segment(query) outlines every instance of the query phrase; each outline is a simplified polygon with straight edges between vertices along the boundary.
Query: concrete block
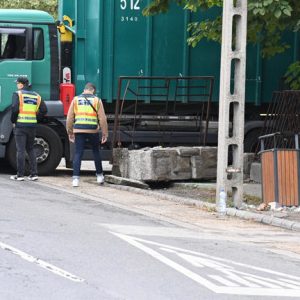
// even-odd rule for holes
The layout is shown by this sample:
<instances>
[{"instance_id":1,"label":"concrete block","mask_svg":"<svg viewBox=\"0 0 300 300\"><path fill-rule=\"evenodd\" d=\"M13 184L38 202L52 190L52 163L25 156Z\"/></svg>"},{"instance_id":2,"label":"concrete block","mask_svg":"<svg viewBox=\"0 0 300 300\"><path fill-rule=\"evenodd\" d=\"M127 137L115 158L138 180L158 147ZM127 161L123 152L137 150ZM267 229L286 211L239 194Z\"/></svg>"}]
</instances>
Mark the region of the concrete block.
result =
<instances>
[{"instance_id":1,"label":"concrete block","mask_svg":"<svg viewBox=\"0 0 300 300\"><path fill-rule=\"evenodd\" d=\"M153 156L152 159L152 165L150 166L152 169L153 178L149 178L149 180L165 181L169 181L171 176L172 170L172 158L167 156L163 157L157 157Z\"/></svg>"},{"instance_id":2,"label":"concrete block","mask_svg":"<svg viewBox=\"0 0 300 300\"><path fill-rule=\"evenodd\" d=\"M175 148L166 148L156 147L149 150L150 151L152 152L152 156L155 158L165 157L169 157L171 155L177 156L177 152Z\"/></svg>"},{"instance_id":3,"label":"concrete block","mask_svg":"<svg viewBox=\"0 0 300 300\"><path fill-rule=\"evenodd\" d=\"M215 179L217 174L217 148L215 147L199 147L199 155L197 156L192 156L191 158L192 178L195 179L204 179L206 180Z\"/></svg>"},{"instance_id":4,"label":"concrete block","mask_svg":"<svg viewBox=\"0 0 300 300\"><path fill-rule=\"evenodd\" d=\"M245 178L249 178L250 176L251 165L254 161L255 155L254 153L244 153L243 162L243 164L244 168L243 166L244 175L247 175L245 176L243 177Z\"/></svg>"},{"instance_id":5,"label":"concrete block","mask_svg":"<svg viewBox=\"0 0 300 300\"><path fill-rule=\"evenodd\" d=\"M178 156L174 157L173 158L171 162L172 164L170 180L183 180L190 179L191 177L191 166L190 157L184 157L176 155Z\"/></svg>"},{"instance_id":6,"label":"concrete block","mask_svg":"<svg viewBox=\"0 0 300 300\"><path fill-rule=\"evenodd\" d=\"M130 186L144 189L148 189L149 187L146 183L139 181L131 179L121 177L110 175L106 175L105 177L105 181L109 183L115 184L122 185Z\"/></svg>"},{"instance_id":7,"label":"concrete block","mask_svg":"<svg viewBox=\"0 0 300 300\"><path fill-rule=\"evenodd\" d=\"M112 174L116 176L119 176L127 178L128 176L128 162L129 152L127 148L114 148L113 151L113 159Z\"/></svg>"},{"instance_id":8,"label":"concrete block","mask_svg":"<svg viewBox=\"0 0 300 300\"><path fill-rule=\"evenodd\" d=\"M184 157L188 157L195 156L199 155L199 147L177 147L176 150L179 156Z\"/></svg>"},{"instance_id":9,"label":"concrete block","mask_svg":"<svg viewBox=\"0 0 300 300\"><path fill-rule=\"evenodd\" d=\"M253 220L258 222L262 222L263 218L263 215L261 214L249 212L246 215L246 219Z\"/></svg>"},{"instance_id":10,"label":"concrete block","mask_svg":"<svg viewBox=\"0 0 300 300\"><path fill-rule=\"evenodd\" d=\"M291 230L293 227L295 223L294 221L285 220L281 220L282 222L280 227L284 228L289 229Z\"/></svg>"},{"instance_id":11,"label":"concrete block","mask_svg":"<svg viewBox=\"0 0 300 300\"><path fill-rule=\"evenodd\" d=\"M300 223L298 222L294 222L294 224L292 226L292 230L299 231L300 231Z\"/></svg>"},{"instance_id":12,"label":"concrete block","mask_svg":"<svg viewBox=\"0 0 300 300\"><path fill-rule=\"evenodd\" d=\"M280 219L281 218L274 217L272 220L271 225L275 226L280 227L284 224L284 220Z\"/></svg>"},{"instance_id":13,"label":"concrete block","mask_svg":"<svg viewBox=\"0 0 300 300\"><path fill-rule=\"evenodd\" d=\"M115 149L114 152L113 175L129 178L142 181L159 181L182 180L187 180L192 178L197 179L216 179L217 155L217 147L190 147L168 148L155 147L136 150L120 149Z\"/></svg>"},{"instance_id":14,"label":"concrete block","mask_svg":"<svg viewBox=\"0 0 300 300\"><path fill-rule=\"evenodd\" d=\"M143 149L139 150L135 150L129 151L128 162L127 160L128 168L128 178L144 181L151 180L154 176L153 169L152 154L152 150L147 150L149 149L144 150Z\"/></svg>"},{"instance_id":15,"label":"concrete block","mask_svg":"<svg viewBox=\"0 0 300 300\"><path fill-rule=\"evenodd\" d=\"M261 177L261 164L256 162L255 162L251 164L250 173L250 179L255 182L260 183L262 182Z\"/></svg>"}]
</instances>

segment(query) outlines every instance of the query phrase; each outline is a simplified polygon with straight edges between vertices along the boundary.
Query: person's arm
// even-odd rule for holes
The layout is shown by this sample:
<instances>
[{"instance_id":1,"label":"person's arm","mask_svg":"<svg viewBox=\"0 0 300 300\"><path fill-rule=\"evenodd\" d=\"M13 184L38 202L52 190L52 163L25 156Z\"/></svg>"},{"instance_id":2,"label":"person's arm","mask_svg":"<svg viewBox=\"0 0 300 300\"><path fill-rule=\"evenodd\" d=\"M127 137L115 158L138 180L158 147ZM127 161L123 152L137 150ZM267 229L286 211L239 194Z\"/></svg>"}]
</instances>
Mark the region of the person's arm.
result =
<instances>
[{"instance_id":1,"label":"person's arm","mask_svg":"<svg viewBox=\"0 0 300 300\"><path fill-rule=\"evenodd\" d=\"M47 107L44 101L41 98L41 102L38 110L37 116L37 119L40 120L45 116L48 110L47 111Z\"/></svg>"},{"instance_id":2,"label":"person's arm","mask_svg":"<svg viewBox=\"0 0 300 300\"><path fill-rule=\"evenodd\" d=\"M46 105L44 101L41 99L41 102L39 108L39 113L41 116L45 116L48 110Z\"/></svg>"},{"instance_id":3,"label":"person's arm","mask_svg":"<svg viewBox=\"0 0 300 300\"><path fill-rule=\"evenodd\" d=\"M17 121L19 112L19 97L17 93L15 91L12 96L12 100L11 113L11 121L14 125Z\"/></svg>"},{"instance_id":4,"label":"person's arm","mask_svg":"<svg viewBox=\"0 0 300 300\"><path fill-rule=\"evenodd\" d=\"M74 116L74 100L73 100L70 105L67 116L66 125L67 132L69 137L69 140L72 142L74 142L75 139L73 131L73 126L75 117Z\"/></svg>"},{"instance_id":5,"label":"person's arm","mask_svg":"<svg viewBox=\"0 0 300 300\"><path fill-rule=\"evenodd\" d=\"M108 137L108 128L107 119L105 113L105 112L102 101L98 97L99 101L98 118L99 119L102 136L101 144L102 142L102 144L106 142Z\"/></svg>"}]
</instances>

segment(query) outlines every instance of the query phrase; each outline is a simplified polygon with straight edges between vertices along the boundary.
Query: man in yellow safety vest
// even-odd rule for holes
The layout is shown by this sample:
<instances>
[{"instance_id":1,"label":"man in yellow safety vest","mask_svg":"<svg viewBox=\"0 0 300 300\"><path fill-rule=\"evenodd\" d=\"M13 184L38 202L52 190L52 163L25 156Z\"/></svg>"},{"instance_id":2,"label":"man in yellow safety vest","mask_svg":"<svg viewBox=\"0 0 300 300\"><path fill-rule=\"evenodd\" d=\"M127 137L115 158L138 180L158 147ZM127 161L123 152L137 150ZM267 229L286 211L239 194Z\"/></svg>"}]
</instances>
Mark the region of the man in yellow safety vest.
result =
<instances>
[{"instance_id":1,"label":"man in yellow safety vest","mask_svg":"<svg viewBox=\"0 0 300 300\"><path fill-rule=\"evenodd\" d=\"M12 106L11 121L13 124L17 155L16 154L17 164L17 175L10 176L10 179L18 181L24 181L25 165L25 155L27 151L29 161L30 173L27 179L34 181L38 179L37 165L36 156L34 150L34 142L36 134L37 120L37 114L41 117L47 113L47 108L44 102L38 93L30 90L29 81L26 77L18 77L16 81L17 85L18 91L14 92L12 98Z\"/></svg>"},{"instance_id":2,"label":"man in yellow safety vest","mask_svg":"<svg viewBox=\"0 0 300 300\"><path fill-rule=\"evenodd\" d=\"M101 129L101 144L103 144L107 141L108 133L108 127L104 109L102 102L95 94L97 88L91 83L87 83L82 94L74 98L69 108L67 118L67 130L70 142L75 142L75 153L73 161L73 179L72 183L73 187L78 187L79 183L80 171L82 155L84 150L85 144L87 141L91 146L93 151L96 173L97 183L103 184L104 180L102 164L99 148L100 142L99 130Z\"/></svg>"}]
</instances>

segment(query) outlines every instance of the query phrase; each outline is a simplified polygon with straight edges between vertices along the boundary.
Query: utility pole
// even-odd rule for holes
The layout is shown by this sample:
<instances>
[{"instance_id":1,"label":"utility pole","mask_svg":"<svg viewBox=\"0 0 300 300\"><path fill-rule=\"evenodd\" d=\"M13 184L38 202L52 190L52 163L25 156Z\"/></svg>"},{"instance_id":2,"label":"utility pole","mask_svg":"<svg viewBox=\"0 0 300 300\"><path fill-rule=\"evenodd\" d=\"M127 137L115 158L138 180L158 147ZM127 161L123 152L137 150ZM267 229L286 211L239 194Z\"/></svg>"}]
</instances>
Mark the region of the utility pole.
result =
<instances>
[{"instance_id":1,"label":"utility pole","mask_svg":"<svg viewBox=\"0 0 300 300\"><path fill-rule=\"evenodd\" d=\"M221 187L227 193L231 191L235 207L240 207L243 199L243 163L244 125L245 97L246 54L247 34L247 0L223 0L223 7L222 47L221 65L220 88L219 111L218 148L217 179L216 199L218 204Z\"/></svg>"}]
</instances>

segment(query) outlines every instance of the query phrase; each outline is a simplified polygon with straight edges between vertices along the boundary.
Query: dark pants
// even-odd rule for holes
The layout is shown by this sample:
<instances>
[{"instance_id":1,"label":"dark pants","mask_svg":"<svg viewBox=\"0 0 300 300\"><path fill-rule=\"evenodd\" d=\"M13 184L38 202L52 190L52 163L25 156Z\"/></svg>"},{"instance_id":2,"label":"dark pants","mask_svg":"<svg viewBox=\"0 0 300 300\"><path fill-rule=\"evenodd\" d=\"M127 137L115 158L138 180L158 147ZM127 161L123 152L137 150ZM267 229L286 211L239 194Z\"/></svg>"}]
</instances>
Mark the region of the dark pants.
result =
<instances>
[{"instance_id":1,"label":"dark pants","mask_svg":"<svg viewBox=\"0 0 300 300\"><path fill-rule=\"evenodd\" d=\"M25 156L27 151L29 162L30 170L30 174L33 175L37 175L37 167L36 156L33 148L34 146L34 141L36 134L36 128L32 127L25 127L21 128L15 128L14 131L17 153L17 175L21 177L25 176L24 175L25 169Z\"/></svg>"},{"instance_id":2,"label":"dark pants","mask_svg":"<svg viewBox=\"0 0 300 300\"><path fill-rule=\"evenodd\" d=\"M75 153L73 161L73 177L79 177L80 173L81 161L85 146L86 143L89 143L91 145L93 152L96 171L97 174L102 174L103 172L102 166L102 162L99 149L100 139L99 134L97 133L75 133Z\"/></svg>"}]
</instances>

